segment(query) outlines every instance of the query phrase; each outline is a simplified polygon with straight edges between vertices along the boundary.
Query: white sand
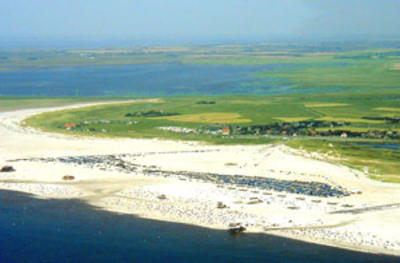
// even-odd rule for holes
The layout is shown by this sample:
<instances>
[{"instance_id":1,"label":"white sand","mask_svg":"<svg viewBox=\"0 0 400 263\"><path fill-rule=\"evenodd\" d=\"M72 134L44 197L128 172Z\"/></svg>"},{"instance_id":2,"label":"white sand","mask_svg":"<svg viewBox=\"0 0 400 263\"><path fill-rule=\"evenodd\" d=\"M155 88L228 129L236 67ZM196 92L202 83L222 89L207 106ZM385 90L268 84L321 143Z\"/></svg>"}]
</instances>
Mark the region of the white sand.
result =
<instances>
[{"instance_id":1,"label":"white sand","mask_svg":"<svg viewBox=\"0 0 400 263\"><path fill-rule=\"evenodd\" d=\"M207 146L196 143L154 140L92 138L76 137L58 134L45 133L21 126L21 122L27 117L44 112L82 106L82 104L61 108L26 110L0 113L0 165L13 165L17 171L12 173L0 173L0 188L31 193L42 198L80 198L103 209L139 215L148 218L193 224L211 228L226 229L230 223L239 222L252 232L264 232L324 244L365 251L400 255L400 208L392 208L382 211L373 211L357 214L328 214L333 211L347 209L342 205L349 204L356 208L396 203L400 203L400 186L369 180L365 174L324 160L324 156L314 156L280 145L242 146ZM10 163L6 160L25 158L117 154L142 152L141 156L127 157L127 160L142 166L154 166L163 171L185 171L268 177L287 180L315 181L343 187L349 190L356 189L362 190L362 194L341 198L321 198L274 192L256 191L252 189L246 190L202 182L152 176L146 176L138 172L130 174L113 171L105 171L81 165L24 161ZM74 175L76 180L68 182L62 180L63 175ZM223 202L228 208L218 210L216 202ZM262 202L258 204L247 204L256 197ZM159 195L165 195L165 200L158 199ZM143 154L156 151L158 154ZM304 201L297 198L304 197Z\"/></svg>"}]
</instances>

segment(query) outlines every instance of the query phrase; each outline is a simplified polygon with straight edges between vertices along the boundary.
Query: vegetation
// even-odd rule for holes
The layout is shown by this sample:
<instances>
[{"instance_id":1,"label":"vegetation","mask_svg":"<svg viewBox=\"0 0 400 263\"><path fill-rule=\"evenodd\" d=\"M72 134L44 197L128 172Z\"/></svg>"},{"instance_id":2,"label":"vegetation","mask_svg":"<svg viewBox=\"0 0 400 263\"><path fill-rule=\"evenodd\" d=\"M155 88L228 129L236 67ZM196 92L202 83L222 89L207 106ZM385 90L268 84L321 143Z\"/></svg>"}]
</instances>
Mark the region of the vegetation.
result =
<instances>
[{"instance_id":1,"label":"vegetation","mask_svg":"<svg viewBox=\"0 0 400 263\"><path fill-rule=\"evenodd\" d=\"M151 111L144 111L146 112L138 111L140 112L129 113L125 114L125 117L148 117L146 118L157 117L174 116L179 115L179 113L165 112L162 110L158 111L154 110L149 110Z\"/></svg>"},{"instance_id":2,"label":"vegetation","mask_svg":"<svg viewBox=\"0 0 400 263\"><path fill-rule=\"evenodd\" d=\"M215 101L198 101L197 104L212 105L216 103Z\"/></svg>"},{"instance_id":3,"label":"vegetation","mask_svg":"<svg viewBox=\"0 0 400 263\"><path fill-rule=\"evenodd\" d=\"M311 95L269 96L217 96L212 99L217 103L206 106L198 103L199 97L175 97L165 98L160 102L153 102L143 101L132 104L97 106L96 107L62 112L49 113L29 119L29 123L36 126L41 126L53 130L63 130L64 123L80 123L104 120L113 121L135 121L130 125L122 126L118 124L113 125L96 123L94 128L107 129L109 136L150 137L170 138L171 133L157 129L157 127L178 127L194 129L204 128L205 124L213 126L219 125L227 127L232 124L242 127L280 123L300 123L309 120L324 123L323 127L318 125L313 128L338 128L336 124L343 122L342 128L352 131L361 130L379 130L396 131L400 128L400 124L396 121L398 114L395 110L389 117L387 111L380 112L376 110L379 105L385 108L398 109L398 101L396 92L384 91L377 95L373 93L336 93L324 95L318 94ZM309 107L310 104L324 104L326 107ZM204 97L205 102L209 97ZM388 96L393 100L387 100ZM336 104L341 104L340 108Z\"/></svg>"},{"instance_id":4,"label":"vegetation","mask_svg":"<svg viewBox=\"0 0 400 263\"><path fill-rule=\"evenodd\" d=\"M308 151L324 153L328 153L330 156L339 158L340 162L343 164L370 173L371 178L382 181L400 183L400 161L399 163L400 157L399 144L397 144L397 151L395 145L381 142L367 141L360 142L344 141L312 140L293 140L288 142L287 141L288 146L295 148L300 148Z\"/></svg>"},{"instance_id":5,"label":"vegetation","mask_svg":"<svg viewBox=\"0 0 400 263\"><path fill-rule=\"evenodd\" d=\"M261 73L259 77L276 77L286 79L287 83L296 85L299 88L339 88L364 89L399 88L400 72L390 70L394 63L400 59L398 58L394 59L387 59L371 60L369 59L353 61L340 60L340 63L333 66L321 66L317 63L289 70ZM333 58L329 62L338 63L337 59Z\"/></svg>"}]
</instances>

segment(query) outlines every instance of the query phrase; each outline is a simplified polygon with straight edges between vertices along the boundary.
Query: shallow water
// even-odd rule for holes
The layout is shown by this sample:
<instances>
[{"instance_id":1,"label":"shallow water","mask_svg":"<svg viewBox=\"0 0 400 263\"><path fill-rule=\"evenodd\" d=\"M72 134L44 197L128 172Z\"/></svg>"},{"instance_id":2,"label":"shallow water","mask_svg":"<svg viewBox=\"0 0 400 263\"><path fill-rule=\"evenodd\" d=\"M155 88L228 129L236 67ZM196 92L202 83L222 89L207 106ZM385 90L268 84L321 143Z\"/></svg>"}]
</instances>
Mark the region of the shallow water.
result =
<instances>
[{"instance_id":1,"label":"shallow water","mask_svg":"<svg viewBox=\"0 0 400 263\"><path fill-rule=\"evenodd\" d=\"M400 144L384 144L368 143L358 143L357 145L367 146L379 148L400 148Z\"/></svg>"},{"instance_id":2,"label":"shallow water","mask_svg":"<svg viewBox=\"0 0 400 263\"><path fill-rule=\"evenodd\" d=\"M389 150L400 151L400 144L386 143L387 144L371 143L356 143L356 145L361 146L369 147L373 148L380 149L384 150L385 149Z\"/></svg>"},{"instance_id":3,"label":"shallow water","mask_svg":"<svg viewBox=\"0 0 400 263\"><path fill-rule=\"evenodd\" d=\"M383 262L393 262L400 259L387 256L368 254L310 244L262 234L245 234L237 236L230 235L225 231L211 230L182 224L162 222L138 218L131 215L124 215L97 210L89 205L77 200L43 200L34 198L30 195L7 191L0 191L0 262L117 262L141 262L145 261L162 262L271 262L362 262L370 261Z\"/></svg>"},{"instance_id":4,"label":"shallow water","mask_svg":"<svg viewBox=\"0 0 400 263\"><path fill-rule=\"evenodd\" d=\"M261 94L266 93L274 86L274 93L279 91L279 85L275 85L276 80L263 78L258 78L254 76L257 72L285 67L291 67L291 65L190 65L175 63L154 63L152 64L122 65L65 67L31 67L13 68L9 71L0 71L0 95L31 96L122 96L130 95L149 96L179 95L202 94L214 95L219 94ZM286 86L281 92L287 92Z\"/></svg>"}]
</instances>

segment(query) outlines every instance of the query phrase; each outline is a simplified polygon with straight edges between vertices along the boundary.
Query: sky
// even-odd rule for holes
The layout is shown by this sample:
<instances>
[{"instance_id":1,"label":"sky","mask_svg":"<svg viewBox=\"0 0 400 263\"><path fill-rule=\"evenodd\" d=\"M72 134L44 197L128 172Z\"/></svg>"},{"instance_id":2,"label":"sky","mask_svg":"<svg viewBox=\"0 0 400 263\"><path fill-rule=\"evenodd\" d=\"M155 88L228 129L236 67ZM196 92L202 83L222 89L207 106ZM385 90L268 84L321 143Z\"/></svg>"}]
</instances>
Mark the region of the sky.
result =
<instances>
[{"instance_id":1,"label":"sky","mask_svg":"<svg viewBox=\"0 0 400 263\"><path fill-rule=\"evenodd\" d=\"M0 39L81 39L85 40L108 39L149 39L187 43L203 40L224 40L228 41L243 40L269 40L305 38L330 38L400 36L400 0L0 0Z\"/></svg>"}]
</instances>

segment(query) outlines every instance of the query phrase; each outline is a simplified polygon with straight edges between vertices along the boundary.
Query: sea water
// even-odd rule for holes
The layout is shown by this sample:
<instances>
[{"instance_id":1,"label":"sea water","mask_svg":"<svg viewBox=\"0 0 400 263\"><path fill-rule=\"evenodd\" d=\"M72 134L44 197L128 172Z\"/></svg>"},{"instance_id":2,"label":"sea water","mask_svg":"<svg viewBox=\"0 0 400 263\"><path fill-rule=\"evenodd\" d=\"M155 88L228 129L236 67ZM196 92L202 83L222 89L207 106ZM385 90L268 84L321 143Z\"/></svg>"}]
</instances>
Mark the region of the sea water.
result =
<instances>
[{"instance_id":1,"label":"sea water","mask_svg":"<svg viewBox=\"0 0 400 263\"><path fill-rule=\"evenodd\" d=\"M400 259L388 256L368 254L306 243L264 234L251 234L231 235L226 231L209 229L182 224L143 219L135 216L102 211L79 200L48 200L38 199L30 195L8 191L0 191L0 262L184 262L342 262L364 262L368 261L385 262L394 262Z\"/></svg>"}]
</instances>

